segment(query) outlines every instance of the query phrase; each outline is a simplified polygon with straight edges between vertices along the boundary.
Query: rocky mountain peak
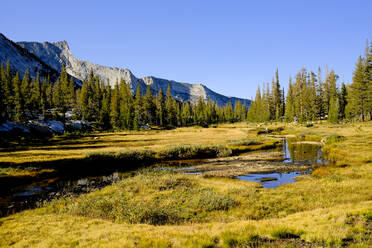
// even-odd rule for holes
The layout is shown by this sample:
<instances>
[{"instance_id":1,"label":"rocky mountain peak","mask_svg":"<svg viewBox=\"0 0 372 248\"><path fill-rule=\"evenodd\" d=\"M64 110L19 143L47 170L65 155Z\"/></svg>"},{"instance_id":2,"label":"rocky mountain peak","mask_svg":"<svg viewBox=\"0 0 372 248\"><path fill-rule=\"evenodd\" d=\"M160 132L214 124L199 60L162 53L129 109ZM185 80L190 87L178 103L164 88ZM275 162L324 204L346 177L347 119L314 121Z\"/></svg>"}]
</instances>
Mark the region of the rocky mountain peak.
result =
<instances>
[{"instance_id":1,"label":"rocky mountain peak","mask_svg":"<svg viewBox=\"0 0 372 248\"><path fill-rule=\"evenodd\" d=\"M39 71L45 68L59 72L63 63L66 67L67 73L78 80L77 85L88 79L90 71L93 70L95 75L113 87L117 81L125 80L129 85L132 91L135 92L139 84L144 95L149 84L151 89L155 95L161 88L165 94L170 84L171 93L176 100L183 101L197 102L199 98L206 100L210 99L218 104L222 106L230 102L234 105L235 101L240 101L249 105L251 101L244 99L224 96L213 91L202 84L193 84L158 78L152 76L140 78L135 77L129 69L123 69L95 64L88 61L80 60L73 56L68 45L67 41L49 42L21 42L15 43L11 41L7 40L5 36L1 35L0 40L0 61L5 63L7 58L11 58L11 65L19 71L23 71L33 63L33 71ZM26 60L23 56L25 53L28 56Z\"/></svg>"},{"instance_id":2,"label":"rocky mountain peak","mask_svg":"<svg viewBox=\"0 0 372 248\"><path fill-rule=\"evenodd\" d=\"M62 40L64 41L53 42L52 44L57 47L61 49L62 50L66 50L70 51L69 45L68 44L66 40Z\"/></svg>"}]
</instances>

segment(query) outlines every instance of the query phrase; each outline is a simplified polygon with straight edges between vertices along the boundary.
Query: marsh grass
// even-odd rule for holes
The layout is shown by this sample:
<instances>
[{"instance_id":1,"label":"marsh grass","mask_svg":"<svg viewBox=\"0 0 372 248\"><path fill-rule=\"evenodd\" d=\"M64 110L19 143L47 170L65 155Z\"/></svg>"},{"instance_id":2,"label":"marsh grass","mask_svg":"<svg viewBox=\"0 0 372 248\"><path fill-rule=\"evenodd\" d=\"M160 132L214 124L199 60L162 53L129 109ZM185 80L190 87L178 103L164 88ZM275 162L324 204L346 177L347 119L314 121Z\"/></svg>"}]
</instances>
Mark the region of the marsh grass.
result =
<instances>
[{"instance_id":1,"label":"marsh grass","mask_svg":"<svg viewBox=\"0 0 372 248\"><path fill-rule=\"evenodd\" d=\"M205 219L211 211L226 211L238 204L237 202L228 196L217 192L211 188L205 187L200 185L184 175L178 174L174 172L163 170L156 171L144 172L132 178L121 181L101 191L82 196L75 199L70 198L57 200L50 204L48 208L55 213L63 213L94 218L100 218L117 222L140 223L155 225L174 224L178 224L186 222L199 222Z\"/></svg>"},{"instance_id":2,"label":"marsh grass","mask_svg":"<svg viewBox=\"0 0 372 248\"><path fill-rule=\"evenodd\" d=\"M121 246L128 247L371 247L372 185L372 123L365 123L337 125L325 123L314 123L312 128L297 124L287 124L281 135L291 135L297 137L304 135L305 139L329 141L322 149L328 158L337 162L333 165L319 167L310 175L300 176L298 182L281 186L274 189L262 189L257 183L221 178L205 178L193 175L184 175L171 171L144 172L128 180L124 180L96 192L76 198L61 199L51 203L42 208L28 211L0 219L0 246L31 246L48 247L52 246L109 247ZM181 129L177 133L165 131L153 135L163 135L158 144L146 147L157 153L169 145L178 143L172 138L177 137L178 141L187 136L190 144L213 145L222 141L227 147L230 139L256 139L260 142L275 142L264 136L257 137L253 129L269 127L274 129L284 124L267 123L260 126L255 124L241 125L237 128L225 126L209 129L217 132L209 132L204 143L194 142L203 135L204 129ZM118 138L118 144L132 135L139 139L145 135L124 133ZM342 137L331 142L333 135ZM216 135L216 141L213 141L212 135ZM109 133L106 137L114 138ZM145 137L149 140L149 132Z\"/></svg>"}]
</instances>

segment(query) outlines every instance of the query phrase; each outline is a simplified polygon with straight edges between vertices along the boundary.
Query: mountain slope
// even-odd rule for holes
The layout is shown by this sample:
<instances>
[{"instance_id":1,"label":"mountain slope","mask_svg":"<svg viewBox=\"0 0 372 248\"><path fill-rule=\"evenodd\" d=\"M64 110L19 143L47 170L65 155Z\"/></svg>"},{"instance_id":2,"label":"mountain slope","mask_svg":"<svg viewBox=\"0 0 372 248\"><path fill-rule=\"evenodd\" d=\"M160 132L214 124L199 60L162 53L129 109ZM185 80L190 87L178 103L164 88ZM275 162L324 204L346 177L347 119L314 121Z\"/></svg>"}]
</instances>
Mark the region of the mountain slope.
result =
<instances>
[{"instance_id":1,"label":"mountain slope","mask_svg":"<svg viewBox=\"0 0 372 248\"><path fill-rule=\"evenodd\" d=\"M142 78L138 78L133 75L129 69L122 69L94 64L88 61L80 60L73 56L66 41L54 42L19 42L15 43L7 39L4 35L0 35L0 62L9 59L13 68L19 71L24 71L29 66L32 72L41 71L44 73L50 73L55 74L61 70L62 64L65 64L67 73L77 79L82 81L87 80L91 69L101 79L113 86L117 80L124 79L130 86L134 93L140 84L142 93L146 92L147 85L150 85L152 92L157 93L161 88L165 93L169 84L171 87L171 94L178 100L196 102L200 97L206 101L210 98L218 104L222 106L230 102L233 104L237 101L244 103L250 104L249 100L232 97L228 97L213 91L201 84L194 84L178 82L172 80L162 79L151 76Z\"/></svg>"},{"instance_id":2,"label":"mountain slope","mask_svg":"<svg viewBox=\"0 0 372 248\"><path fill-rule=\"evenodd\" d=\"M58 72L44 62L32 53L20 46L14 42L8 39L2 34L0 32L0 63L6 64L9 59L10 66L13 71L18 71L22 76L28 67L29 68L31 76L35 77L37 72L39 72L41 76L46 76L49 74L56 79Z\"/></svg>"}]
</instances>

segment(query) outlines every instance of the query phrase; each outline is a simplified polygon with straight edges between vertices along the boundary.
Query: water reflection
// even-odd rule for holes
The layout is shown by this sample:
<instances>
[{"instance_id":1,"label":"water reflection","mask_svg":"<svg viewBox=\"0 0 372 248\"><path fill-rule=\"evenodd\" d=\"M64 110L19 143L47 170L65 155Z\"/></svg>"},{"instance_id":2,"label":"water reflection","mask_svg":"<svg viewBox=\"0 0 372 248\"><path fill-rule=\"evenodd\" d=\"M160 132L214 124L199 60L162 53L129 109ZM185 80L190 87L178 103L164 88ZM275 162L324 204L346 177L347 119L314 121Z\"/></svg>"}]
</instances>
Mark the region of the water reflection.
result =
<instances>
[{"instance_id":1,"label":"water reflection","mask_svg":"<svg viewBox=\"0 0 372 248\"><path fill-rule=\"evenodd\" d=\"M312 166L329 164L327 160L323 158L320 144L312 143L301 142L297 142L285 139L283 139L283 147L282 149L284 154L284 158L283 162L287 163L296 164L307 165Z\"/></svg>"},{"instance_id":2,"label":"water reflection","mask_svg":"<svg viewBox=\"0 0 372 248\"><path fill-rule=\"evenodd\" d=\"M305 174L310 174L313 166L327 165L328 161L324 158L322 153L320 144L315 143L303 142L297 142L285 139L283 139L283 144L282 148L283 154L283 162L293 166L300 165L307 165L309 166L308 170L302 171L296 171L294 167L294 171L287 173L266 173L261 174L257 173L253 173L246 175L236 177L237 179L258 182L262 184L264 188L274 188L287 183L291 183L296 181L294 178L297 176ZM272 179L267 181L267 178Z\"/></svg>"},{"instance_id":3,"label":"water reflection","mask_svg":"<svg viewBox=\"0 0 372 248\"><path fill-rule=\"evenodd\" d=\"M125 172L112 172L114 173L99 176L95 176L79 178L69 177L55 178L37 182L30 185L12 188L7 192L0 196L0 216L6 216L20 211L26 209L33 208L44 201L48 201L52 199L64 196L65 197L78 195L84 193L88 193L98 189L100 189L121 179L129 177L131 173Z\"/></svg>"}]
</instances>

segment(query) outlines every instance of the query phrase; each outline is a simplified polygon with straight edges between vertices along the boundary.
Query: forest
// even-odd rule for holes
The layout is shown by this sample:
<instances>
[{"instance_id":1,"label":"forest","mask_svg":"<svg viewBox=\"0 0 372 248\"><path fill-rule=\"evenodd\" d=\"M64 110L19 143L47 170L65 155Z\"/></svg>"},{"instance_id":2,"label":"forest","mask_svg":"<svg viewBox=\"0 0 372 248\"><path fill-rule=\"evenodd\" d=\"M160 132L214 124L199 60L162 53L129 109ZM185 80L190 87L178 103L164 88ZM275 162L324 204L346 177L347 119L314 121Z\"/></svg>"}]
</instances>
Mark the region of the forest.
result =
<instances>
[{"instance_id":1,"label":"forest","mask_svg":"<svg viewBox=\"0 0 372 248\"><path fill-rule=\"evenodd\" d=\"M42 115L64 121L66 112L71 111L73 118L87 120L100 130L137 130L144 126L157 126L167 128L196 125L205 126L218 123L247 121L252 122L280 121L293 122L305 122L319 120L327 120L334 123L344 120L361 121L370 120L372 116L372 45L367 44L365 55L358 58L353 74L353 83L346 85L343 81L339 84L339 77L334 70L330 70L326 67L324 72L319 68L317 73L303 68L297 73L295 79L289 78L287 94L280 84L278 69L273 78L271 86L268 84L262 88L258 87L255 99L252 99L250 106L239 101L223 106L219 106L210 99L206 101L200 97L196 104L177 101L171 94L171 84L164 95L162 88L159 92L152 92L149 85L145 95L141 95L140 85L134 92L124 80L117 81L113 89L108 83L101 80L91 71L88 80L84 82L81 88L75 86L74 79L68 76L65 66L62 66L60 76L54 84L49 77L40 79L39 74L35 78L31 78L28 69L20 79L20 72L12 72L9 63L0 65L0 122L9 121L15 121L19 122L38 117Z\"/></svg>"}]
</instances>

